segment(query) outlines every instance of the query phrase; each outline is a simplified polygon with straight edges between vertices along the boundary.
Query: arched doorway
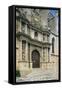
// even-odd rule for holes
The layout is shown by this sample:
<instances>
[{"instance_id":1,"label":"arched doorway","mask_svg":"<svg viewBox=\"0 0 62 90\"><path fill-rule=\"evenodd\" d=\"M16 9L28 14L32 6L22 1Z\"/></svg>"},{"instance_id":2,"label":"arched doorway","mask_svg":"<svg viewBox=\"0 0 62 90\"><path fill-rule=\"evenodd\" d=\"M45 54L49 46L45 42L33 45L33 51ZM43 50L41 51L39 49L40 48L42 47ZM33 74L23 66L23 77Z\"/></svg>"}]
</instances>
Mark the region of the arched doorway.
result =
<instances>
[{"instance_id":1,"label":"arched doorway","mask_svg":"<svg viewBox=\"0 0 62 90\"><path fill-rule=\"evenodd\" d=\"M35 68L40 68L40 55L38 51L37 50L33 50L35 51L32 51L32 67Z\"/></svg>"}]
</instances>

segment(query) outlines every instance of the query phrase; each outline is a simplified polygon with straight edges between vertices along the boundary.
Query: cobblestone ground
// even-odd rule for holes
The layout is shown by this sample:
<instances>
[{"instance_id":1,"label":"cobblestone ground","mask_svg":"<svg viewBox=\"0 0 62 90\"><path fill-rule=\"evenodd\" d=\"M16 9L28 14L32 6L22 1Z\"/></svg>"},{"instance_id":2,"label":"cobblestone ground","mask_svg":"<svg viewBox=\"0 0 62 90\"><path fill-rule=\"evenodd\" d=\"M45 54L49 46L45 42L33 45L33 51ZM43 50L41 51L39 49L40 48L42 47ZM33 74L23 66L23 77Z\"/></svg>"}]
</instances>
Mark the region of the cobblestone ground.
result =
<instances>
[{"instance_id":1,"label":"cobblestone ground","mask_svg":"<svg viewBox=\"0 0 62 90\"><path fill-rule=\"evenodd\" d=\"M51 80L57 80L58 78L58 72L55 70L45 70L37 69L33 69L33 71L25 77L24 78L20 78L16 80L17 82L30 81L38 81Z\"/></svg>"}]
</instances>

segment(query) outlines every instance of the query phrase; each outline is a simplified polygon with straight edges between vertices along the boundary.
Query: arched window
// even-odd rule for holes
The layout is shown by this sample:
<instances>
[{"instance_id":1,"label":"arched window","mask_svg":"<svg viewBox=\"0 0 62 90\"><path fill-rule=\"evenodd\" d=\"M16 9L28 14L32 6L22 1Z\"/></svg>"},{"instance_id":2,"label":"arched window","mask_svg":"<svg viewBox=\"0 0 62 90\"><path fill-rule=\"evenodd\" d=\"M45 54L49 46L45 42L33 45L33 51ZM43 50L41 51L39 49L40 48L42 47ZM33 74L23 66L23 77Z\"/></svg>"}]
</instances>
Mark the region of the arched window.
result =
<instances>
[{"instance_id":1,"label":"arched window","mask_svg":"<svg viewBox=\"0 0 62 90\"><path fill-rule=\"evenodd\" d=\"M25 33L25 23L23 22L21 22L21 28L23 33Z\"/></svg>"},{"instance_id":2,"label":"arched window","mask_svg":"<svg viewBox=\"0 0 62 90\"><path fill-rule=\"evenodd\" d=\"M54 53L54 46L55 40L53 36L52 41L52 53Z\"/></svg>"},{"instance_id":3,"label":"arched window","mask_svg":"<svg viewBox=\"0 0 62 90\"><path fill-rule=\"evenodd\" d=\"M38 32L34 32L34 38L37 39L38 39Z\"/></svg>"},{"instance_id":4,"label":"arched window","mask_svg":"<svg viewBox=\"0 0 62 90\"><path fill-rule=\"evenodd\" d=\"M43 34L43 41L45 41L45 34Z\"/></svg>"},{"instance_id":5,"label":"arched window","mask_svg":"<svg viewBox=\"0 0 62 90\"><path fill-rule=\"evenodd\" d=\"M35 37L38 37L38 33L36 31L35 33Z\"/></svg>"}]
</instances>

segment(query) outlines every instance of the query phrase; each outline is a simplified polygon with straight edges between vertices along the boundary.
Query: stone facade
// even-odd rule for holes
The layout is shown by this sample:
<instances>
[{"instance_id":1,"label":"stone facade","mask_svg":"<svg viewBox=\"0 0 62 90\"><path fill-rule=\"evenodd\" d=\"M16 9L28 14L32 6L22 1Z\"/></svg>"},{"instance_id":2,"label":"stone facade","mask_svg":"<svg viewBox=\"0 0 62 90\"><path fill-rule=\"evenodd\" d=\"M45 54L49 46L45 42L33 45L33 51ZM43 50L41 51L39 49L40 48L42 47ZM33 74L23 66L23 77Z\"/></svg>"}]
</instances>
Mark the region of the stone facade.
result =
<instances>
[{"instance_id":1,"label":"stone facade","mask_svg":"<svg viewBox=\"0 0 62 90\"><path fill-rule=\"evenodd\" d=\"M51 70L53 73L55 69L55 75L56 74L57 74L56 72L58 72L58 37L57 33L59 33L55 31L57 31L58 26L56 22L57 18L56 17L51 21L48 22L48 18L47 20L48 16L49 10L37 9L31 9L25 8L27 9L21 8L16 8L16 70L19 70L22 78L23 77L24 77L30 73L35 69L39 69L40 68L42 70ZM52 39L54 36L54 51L52 54ZM54 27L51 25L55 25ZM53 32L54 30L55 32Z\"/></svg>"}]
</instances>

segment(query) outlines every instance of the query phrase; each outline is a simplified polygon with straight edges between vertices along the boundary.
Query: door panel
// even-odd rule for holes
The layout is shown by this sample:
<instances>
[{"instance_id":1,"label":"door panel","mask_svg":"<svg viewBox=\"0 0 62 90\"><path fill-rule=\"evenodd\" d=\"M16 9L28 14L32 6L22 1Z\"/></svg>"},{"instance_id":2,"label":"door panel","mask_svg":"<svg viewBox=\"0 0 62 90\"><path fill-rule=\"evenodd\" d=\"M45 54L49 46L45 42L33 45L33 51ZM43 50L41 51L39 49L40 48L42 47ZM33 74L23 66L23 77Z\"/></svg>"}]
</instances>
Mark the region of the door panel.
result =
<instances>
[{"instance_id":1,"label":"door panel","mask_svg":"<svg viewBox=\"0 0 62 90\"><path fill-rule=\"evenodd\" d=\"M32 67L35 68L39 68L40 66L40 56L38 51L36 50L35 49L32 53Z\"/></svg>"}]
</instances>

